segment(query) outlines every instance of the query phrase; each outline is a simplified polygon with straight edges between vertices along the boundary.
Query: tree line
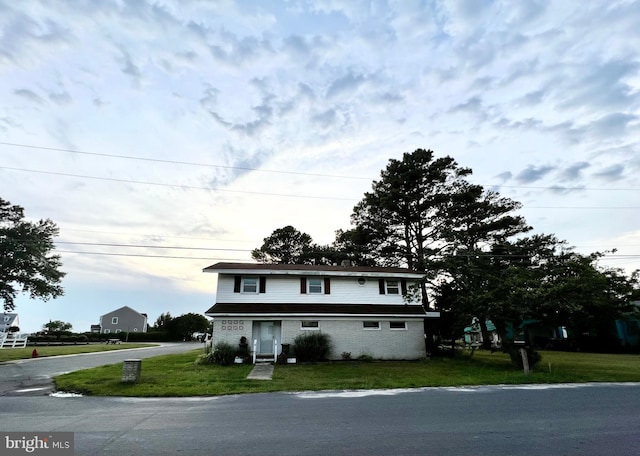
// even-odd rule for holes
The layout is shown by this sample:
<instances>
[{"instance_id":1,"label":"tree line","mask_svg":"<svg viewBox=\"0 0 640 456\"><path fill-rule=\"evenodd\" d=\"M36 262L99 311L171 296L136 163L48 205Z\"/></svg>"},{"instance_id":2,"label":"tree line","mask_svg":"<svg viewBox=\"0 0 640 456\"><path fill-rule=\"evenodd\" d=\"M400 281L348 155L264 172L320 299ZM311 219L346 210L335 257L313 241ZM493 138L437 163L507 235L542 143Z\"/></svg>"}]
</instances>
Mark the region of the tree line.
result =
<instances>
[{"instance_id":1,"label":"tree line","mask_svg":"<svg viewBox=\"0 0 640 456\"><path fill-rule=\"evenodd\" d=\"M337 229L333 244L317 245L309 235L289 226L277 229L252 251L252 258L264 263L338 264L347 259L354 265L405 267L425 274L420 284L423 307L443 312L444 325L439 328L440 336L455 339L475 316L480 322L486 345L490 339L485 322L491 320L504 341L510 327L526 320L535 320L552 327L563 326L574 336L587 333L603 335L610 332L613 321L638 312L632 301L640 299L638 270L629 276L621 269L602 267L598 262L605 252L581 254L553 234L534 234L533 229L517 211L522 207L520 203L469 181L472 169L460 166L452 157L436 157L431 150L420 149L404 154L401 160L391 159L371 188L352 210L350 230Z\"/></svg>"},{"instance_id":2,"label":"tree line","mask_svg":"<svg viewBox=\"0 0 640 456\"><path fill-rule=\"evenodd\" d=\"M157 340L191 340L194 333L206 333L210 332L211 324L207 318L201 314L189 313L174 317L168 312L161 313L154 324L148 326L149 339L156 337ZM63 334L67 335L71 335L72 324L59 320L53 320L42 325L42 330L47 334L59 335ZM111 337L120 333L114 333ZM139 336L139 334L134 335Z\"/></svg>"}]
</instances>

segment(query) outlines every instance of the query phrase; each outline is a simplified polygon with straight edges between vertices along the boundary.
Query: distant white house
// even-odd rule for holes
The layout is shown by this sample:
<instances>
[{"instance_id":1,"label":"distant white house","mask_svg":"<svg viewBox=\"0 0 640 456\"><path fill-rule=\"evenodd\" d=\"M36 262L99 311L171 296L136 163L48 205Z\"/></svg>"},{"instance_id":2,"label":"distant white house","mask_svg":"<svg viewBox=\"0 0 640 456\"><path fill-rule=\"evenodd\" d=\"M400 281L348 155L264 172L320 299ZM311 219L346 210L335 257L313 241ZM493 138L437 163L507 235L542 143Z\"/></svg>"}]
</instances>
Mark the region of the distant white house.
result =
<instances>
[{"instance_id":1,"label":"distant white house","mask_svg":"<svg viewBox=\"0 0 640 456\"><path fill-rule=\"evenodd\" d=\"M101 316L99 325L100 329L103 334L116 334L122 332L147 332L148 326L146 313L140 313L127 306L124 306Z\"/></svg>"},{"instance_id":2,"label":"distant white house","mask_svg":"<svg viewBox=\"0 0 640 456\"><path fill-rule=\"evenodd\" d=\"M26 346L27 340L27 334L22 335L18 333L20 330L19 325L19 318L17 313L0 313L0 348L18 348Z\"/></svg>"},{"instance_id":3,"label":"distant white house","mask_svg":"<svg viewBox=\"0 0 640 456\"><path fill-rule=\"evenodd\" d=\"M426 356L424 328L426 319L439 319L439 312L426 311L420 302L411 302L405 298L410 288L422 279L423 274L404 268L375 268L371 267L275 264L220 263L207 267L203 272L218 273L216 303L204 314L213 318L213 342L226 342L235 345L248 340L258 356L274 356L281 352L282 344L292 344L296 336L314 331L329 334L333 344L332 358L340 359L343 352L350 353L355 358L361 355L368 355L378 359L417 359Z\"/></svg>"},{"instance_id":4,"label":"distant white house","mask_svg":"<svg viewBox=\"0 0 640 456\"><path fill-rule=\"evenodd\" d=\"M0 313L0 333L10 333L19 331L19 318L17 313Z\"/></svg>"}]
</instances>

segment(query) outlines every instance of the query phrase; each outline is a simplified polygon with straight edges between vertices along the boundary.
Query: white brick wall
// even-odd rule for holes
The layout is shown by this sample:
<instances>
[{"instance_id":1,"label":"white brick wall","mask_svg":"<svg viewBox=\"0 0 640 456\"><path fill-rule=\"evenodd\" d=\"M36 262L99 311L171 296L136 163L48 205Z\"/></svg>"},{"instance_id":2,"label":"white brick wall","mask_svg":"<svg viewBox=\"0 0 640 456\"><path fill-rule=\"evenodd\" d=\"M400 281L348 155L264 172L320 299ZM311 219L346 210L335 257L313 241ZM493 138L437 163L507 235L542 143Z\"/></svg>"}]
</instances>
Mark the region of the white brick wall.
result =
<instances>
[{"instance_id":1,"label":"white brick wall","mask_svg":"<svg viewBox=\"0 0 640 456\"><path fill-rule=\"evenodd\" d=\"M424 338L423 323L421 319L394 320L407 322L407 330L390 330L389 325L389 320L380 319L380 330L365 330L361 319L324 320L319 318L319 331L330 335L333 346L332 359L341 359L342 352L350 352L353 359L361 355L369 355L376 359L418 359L426 356ZM245 319L235 319L231 320L221 318L214 321L213 339L214 343L225 341L234 346L238 344L241 337L245 336L251 345L252 329L253 321ZM300 319L281 320L281 343L293 344L294 339L299 335L316 330L302 330ZM221 323L231 321L231 325Z\"/></svg>"},{"instance_id":2,"label":"white brick wall","mask_svg":"<svg viewBox=\"0 0 640 456\"><path fill-rule=\"evenodd\" d=\"M226 342L235 347L240 343L240 338L244 336L249 344L251 345L252 330L252 320L233 318L235 319L220 318L216 318L213 323L213 328L212 339L214 345L219 342Z\"/></svg>"}]
</instances>

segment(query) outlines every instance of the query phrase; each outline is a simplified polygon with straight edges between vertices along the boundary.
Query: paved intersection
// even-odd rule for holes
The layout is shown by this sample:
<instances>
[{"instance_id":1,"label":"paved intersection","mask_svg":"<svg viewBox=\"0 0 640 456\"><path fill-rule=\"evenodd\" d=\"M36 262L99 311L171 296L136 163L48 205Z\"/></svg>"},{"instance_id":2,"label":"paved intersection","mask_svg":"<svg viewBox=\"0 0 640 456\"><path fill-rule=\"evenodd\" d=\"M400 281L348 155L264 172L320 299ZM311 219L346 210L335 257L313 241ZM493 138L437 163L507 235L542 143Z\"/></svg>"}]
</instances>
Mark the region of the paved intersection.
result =
<instances>
[{"instance_id":1,"label":"paved intersection","mask_svg":"<svg viewBox=\"0 0 640 456\"><path fill-rule=\"evenodd\" d=\"M118 363L131 358L144 358L187 351L202 348L201 344L187 342L185 343L163 343L154 347L118 350L112 351L30 359L0 363L0 396L23 395L46 395L53 391L54 387L52 378L65 373L104 365Z\"/></svg>"}]
</instances>

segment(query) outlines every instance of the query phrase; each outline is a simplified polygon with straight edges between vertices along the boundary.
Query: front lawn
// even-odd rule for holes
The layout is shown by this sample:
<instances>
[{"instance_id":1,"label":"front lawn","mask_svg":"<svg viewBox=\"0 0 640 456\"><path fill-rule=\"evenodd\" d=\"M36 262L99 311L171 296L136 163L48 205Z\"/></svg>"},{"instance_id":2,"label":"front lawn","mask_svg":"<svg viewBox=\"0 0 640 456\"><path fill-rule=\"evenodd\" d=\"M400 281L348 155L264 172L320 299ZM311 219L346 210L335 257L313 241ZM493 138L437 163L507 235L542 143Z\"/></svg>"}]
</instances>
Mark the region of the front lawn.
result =
<instances>
[{"instance_id":1,"label":"front lawn","mask_svg":"<svg viewBox=\"0 0 640 456\"><path fill-rule=\"evenodd\" d=\"M501 384L586 382L640 382L640 356L553 352L542 352L543 359L529 376L513 368L506 354L477 351L473 357L461 355L454 358L440 358L415 362L341 362L276 366L272 381L246 380L252 368L249 364L224 367L212 365L203 366L193 363L201 349L181 354L143 359L140 383L131 385L121 383L122 363L63 375L55 378L57 390L97 395L153 397L158 396L203 396L259 392L397 388Z\"/></svg>"},{"instance_id":2,"label":"front lawn","mask_svg":"<svg viewBox=\"0 0 640 456\"><path fill-rule=\"evenodd\" d=\"M0 349L0 362L31 358L34 348L38 353L38 357L45 357L94 352L150 347L157 344L121 343L122 344L107 345L102 343L102 344L65 345L63 346L41 346L21 348L8 348Z\"/></svg>"}]
</instances>

